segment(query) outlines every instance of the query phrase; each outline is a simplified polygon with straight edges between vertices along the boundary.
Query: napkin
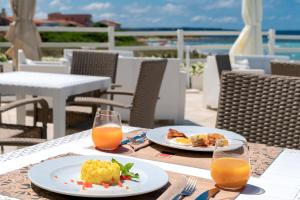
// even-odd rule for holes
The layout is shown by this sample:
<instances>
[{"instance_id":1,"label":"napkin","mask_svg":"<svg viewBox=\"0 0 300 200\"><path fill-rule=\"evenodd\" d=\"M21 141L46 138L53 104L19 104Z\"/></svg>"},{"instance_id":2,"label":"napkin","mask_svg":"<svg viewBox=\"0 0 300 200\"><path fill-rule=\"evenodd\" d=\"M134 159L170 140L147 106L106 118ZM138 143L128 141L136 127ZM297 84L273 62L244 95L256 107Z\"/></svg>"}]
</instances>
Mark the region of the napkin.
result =
<instances>
[{"instance_id":1,"label":"napkin","mask_svg":"<svg viewBox=\"0 0 300 200\"><path fill-rule=\"evenodd\" d=\"M139 150L144 148L150 146L152 142L147 139L146 140L145 138L143 143L132 143L132 142L128 144L132 149L133 150L136 152L136 151L140 151Z\"/></svg>"}]
</instances>

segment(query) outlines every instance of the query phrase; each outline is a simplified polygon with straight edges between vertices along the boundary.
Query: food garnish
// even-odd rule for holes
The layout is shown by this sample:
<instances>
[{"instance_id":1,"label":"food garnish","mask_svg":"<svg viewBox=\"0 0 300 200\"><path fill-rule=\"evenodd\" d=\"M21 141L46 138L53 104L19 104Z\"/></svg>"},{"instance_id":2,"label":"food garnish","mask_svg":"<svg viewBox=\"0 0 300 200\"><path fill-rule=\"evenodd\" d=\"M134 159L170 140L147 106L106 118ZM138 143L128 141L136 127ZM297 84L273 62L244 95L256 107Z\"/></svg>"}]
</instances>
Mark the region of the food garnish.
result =
<instances>
[{"instance_id":1,"label":"food garnish","mask_svg":"<svg viewBox=\"0 0 300 200\"><path fill-rule=\"evenodd\" d=\"M124 180L131 180L138 181L139 177L139 174L137 173L130 172L130 171L134 164L132 163L128 163L124 165L123 165L113 158L112 159L112 163L115 163L119 165L121 173L121 178Z\"/></svg>"}]
</instances>

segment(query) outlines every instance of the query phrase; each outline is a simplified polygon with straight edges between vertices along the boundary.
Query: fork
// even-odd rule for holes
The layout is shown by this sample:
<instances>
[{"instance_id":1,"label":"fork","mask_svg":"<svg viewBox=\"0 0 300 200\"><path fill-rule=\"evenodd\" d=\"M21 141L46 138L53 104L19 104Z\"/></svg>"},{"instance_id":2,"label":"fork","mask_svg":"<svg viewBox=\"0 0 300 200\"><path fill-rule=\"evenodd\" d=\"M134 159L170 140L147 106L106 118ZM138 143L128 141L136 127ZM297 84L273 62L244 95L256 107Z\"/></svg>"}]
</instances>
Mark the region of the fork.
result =
<instances>
[{"instance_id":1,"label":"fork","mask_svg":"<svg viewBox=\"0 0 300 200\"><path fill-rule=\"evenodd\" d=\"M192 195L195 190L197 181L197 178L191 177L189 177L189 178L186 185L183 190L172 199L173 200L179 200L183 197L189 196Z\"/></svg>"}]
</instances>

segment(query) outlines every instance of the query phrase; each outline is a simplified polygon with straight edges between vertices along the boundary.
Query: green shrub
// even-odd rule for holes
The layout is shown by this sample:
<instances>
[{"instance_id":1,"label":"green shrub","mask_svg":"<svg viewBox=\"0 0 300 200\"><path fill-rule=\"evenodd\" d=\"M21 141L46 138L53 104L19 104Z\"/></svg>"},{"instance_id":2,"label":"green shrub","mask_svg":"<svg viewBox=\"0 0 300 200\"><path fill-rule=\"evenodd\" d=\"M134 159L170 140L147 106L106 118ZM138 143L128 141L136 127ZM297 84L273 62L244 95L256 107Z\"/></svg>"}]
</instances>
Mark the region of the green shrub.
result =
<instances>
[{"instance_id":1,"label":"green shrub","mask_svg":"<svg viewBox=\"0 0 300 200\"><path fill-rule=\"evenodd\" d=\"M202 74L204 70L204 65L206 65L202 62L199 62L192 64L190 70L191 68L190 73L190 75L200 75Z\"/></svg>"},{"instance_id":2,"label":"green shrub","mask_svg":"<svg viewBox=\"0 0 300 200\"><path fill-rule=\"evenodd\" d=\"M7 56L5 54L1 53L0 54L0 62L7 62L8 60Z\"/></svg>"}]
</instances>

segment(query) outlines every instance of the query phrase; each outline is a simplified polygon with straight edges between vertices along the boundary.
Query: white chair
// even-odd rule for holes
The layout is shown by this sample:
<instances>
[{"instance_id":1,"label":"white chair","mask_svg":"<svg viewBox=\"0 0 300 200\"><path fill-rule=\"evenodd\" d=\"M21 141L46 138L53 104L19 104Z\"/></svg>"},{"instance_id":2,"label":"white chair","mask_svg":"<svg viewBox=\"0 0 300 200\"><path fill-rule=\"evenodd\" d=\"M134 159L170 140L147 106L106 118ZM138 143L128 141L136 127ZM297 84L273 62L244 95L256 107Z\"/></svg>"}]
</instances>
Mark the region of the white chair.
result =
<instances>
[{"instance_id":1,"label":"white chair","mask_svg":"<svg viewBox=\"0 0 300 200\"><path fill-rule=\"evenodd\" d=\"M36 61L26 58L24 53L22 50L18 50L18 67L20 71L36 72L53 73L60 73L65 74L69 73L70 69L70 65L68 61L64 59L62 59L58 61Z\"/></svg>"},{"instance_id":2,"label":"white chair","mask_svg":"<svg viewBox=\"0 0 300 200\"><path fill-rule=\"evenodd\" d=\"M271 74L271 61L276 61L274 60L283 61L287 61L290 59L289 56L285 56L269 55L248 55L246 56L235 56L235 63L239 63L239 62L247 60L248 64L250 69L260 69L264 70L266 74Z\"/></svg>"},{"instance_id":3,"label":"white chair","mask_svg":"<svg viewBox=\"0 0 300 200\"><path fill-rule=\"evenodd\" d=\"M208 56L207 58L207 62L204 68L203 89L203 102L205 107L213 108L214 109L218 108L219 95L220 91L220 80L219 73L217 65L216 57L214 56ZM248 67L244 64L239 67L239 65L235 64L232 68L233 71L238 71L246 73L249 73L264 74L264 70L260 69L248 69Z\"/></svg>"}]
</instances>

